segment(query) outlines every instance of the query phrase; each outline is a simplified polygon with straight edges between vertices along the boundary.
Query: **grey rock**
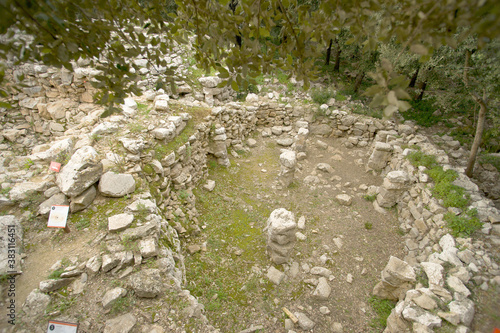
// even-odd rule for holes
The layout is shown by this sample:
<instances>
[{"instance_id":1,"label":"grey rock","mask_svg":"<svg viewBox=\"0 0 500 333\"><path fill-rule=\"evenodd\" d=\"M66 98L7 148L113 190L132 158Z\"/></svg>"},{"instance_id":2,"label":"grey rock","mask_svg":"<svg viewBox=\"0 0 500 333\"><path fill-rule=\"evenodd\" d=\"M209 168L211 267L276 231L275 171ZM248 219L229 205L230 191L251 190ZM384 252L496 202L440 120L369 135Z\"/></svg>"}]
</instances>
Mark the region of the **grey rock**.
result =
<instances>
[{"instance_id":1,"label":"grey rock","mask_svg":"<svg viewBox=\"0 0 500 333\"><path fill-rule=\"evenodd\" d=\"M469 299L465 299L461 301L454 301L452 302L448 305L451 312L454 313L458 314L462 323L467 326L470 326L474 317L475 311L475 307L474 302Z\"/></svg>"},{"instance_id":2,"label":"grey rock","mask_svg":"<svg viewBox=\"0 0 500 333\"><path fill-rule=\"evenodd\" d=\"M159 250L157 242L155 238L151 237L144 239L142 239L139 243L139 249L141 254L143 258L148 258L157 256Z\"/></svg>"},{"instance_id":3,"label":"grey rock","mask_svg":"<svg viewBox=\"0 0 500 333\"><path fill-rule=\"evenodd\" d=\"M282 146L287 147L291 146L293 143L293 138L281 138L276 141L278 145Z\"/></svg>"},{"instance_id":4,"label":"grey rock","mask_svg":"<svg viewBox=\"0 0 500 333\"><path fill-rule=\"evenodd\" d=\"M277 264L283 264L288 260L290 251L292 250L296 240L296 223L294 214L283 208L279 208L272 212L267 222L267 252L273 262Z\"/></svg>"},{"instance_id":5,"label":"grey rock","mask_svg":"<svg viewBox=\"0 0 500 333\"><path fill-rule=\"evenodd\" d=\"M414 306L408 306L402 311L402 315L404 319L415 322L419 323L429 328L440 327L442 322L441 318L426 311L418 307Z\"/></svg>"},{"instance_id":6,"label":"grey rock","mask_svg":"<svg viewBox=\"0 0 500 333\"><path fill-rule=\"evenodd\" d=\"M270 281L277 285L279 285L283 279L284 279L285 275L284 273L278 270L273 266L271 266L268 270L267 274L266 275Z\"/></svg>"},{"instance_id":7,"label":"grey rock","mask_svg":"<svg viewBox=\"0 0 500 333\"><path fill-rule=\"evenodd\" d=\"M23 306L23 311L29 316L34 318L40 315L44 314L46 307L50 304L51 297L41 292L37 289L34 289L28 296Z\"/></svg>"},{"instance_id":8,"label":"grey rock","mask_svg":"<svg viewBox=\"0 0 500 333\"><path fill-rule=\"evenodd\" d=\"M114 268L120 263L120 259L115 256L116 255L110 254L104 254L102 257L102 270L103 272L107 272Z\"/></svg>"},{"instance_id":9,"label":"grey rock","mask_svg":"<svg viewBox=\"0 0 500 333\"><path fill-rule=\"evenodd\" d=\"M137 320L131 313L128 313L123 315L116 317L112 319L106 320L106 325L104 329L104 333L129 333L136 324Z\"/></svg>"},{"instance_id":10,"label":"grey rock","mask_svg":"<svg viewBox=\"0 0 500 333\"><path fill-rule=\"evenodd\" d=\"M382 272L382 280L387 283L393 286L398 286L405 282L412 282L416 281L416 275L414 270L407 262L403 261L398 258L391 256L388 263Z\"/></svg>"},{"instance_id":11,"label":"grey rock","mask_svg":"<svg viewBox=\"0 0 500 333\"><path fill-rule=\"evenodd\" d=\"M331 292L331 288L329 284L328 285L328 280L324 277L320 277L319 280L318 284L316 288L312 294L313 299L320 300L318 301L323 301L328 300L328 296L329 297Z\"/></svg>"},{"instance_id":12,"label":"grey rock","mask_svg":"<svg viewBox=\"0 0 500 333\"><path fill-rule=\"evenodd\" d=\"M444 282L443 275L444 269L440 264L429 262L422 262L421 265L428 278L430 286L431 285L435 285L443 287L444 286Z\"/></svg>"},{"instance_id":13,"label":"grey rock","mask_svg":"<svg viewBox=\"0 0 500 333\"><path fill-rule=\"evenodd\" d=\"M133 176L129 174L118 174L111 172L105 172L101 177L99 183L99 190L103 196L117 197L121 197L131 193L135 191L135 180Z\"/></svg>"},{"instance_id":14,"label":"grey rock","mask_svg":"<svg viewBox=\"0 0 500 333\"><path fill-rule=\"evenodd\" d=\"M100 257L101 256L94 256L88 260L86 264L86 268L89 275L91 276L96 275L99 271L102 265L102 261Z\"/></svg>"},{"instance_id":15,"label":"grey rock","mask_svg":"<svg viewBox=\"0 0 500 333\"><path fill-rule=\"evenodd\" d=\"M120 138L119 140L123 145L126 150L133 154L140 154L145 148L145 142L141 139Z\"/></svg>"},{"instance_id":16,"label":"grey rock","mask_svg":"<svg viewBox=\"0 0 500 333\"><path fill-rule=\"evenodd\" d=\"M63 193L71 197L77 196L86 190L99 179L103 171L102 163L98 159L98 155L94 148L88 146L84 146L76 151L71 158L67 165L65 165L57 176L56 183Z\"/></svg>"},{"instance_id":17,"label":"grey rock","mask_svg":"<svg viewBox=\"0 0 500 333\"><path fill-rule=\"evenodd\" d=\"M113 305L118 299L123 297L127 295L127 290L123 288L119 287L115 288L107 291L103 297L102 302L104 309L110 309Z\"/></svg>"},{"instance_id":18,"label":"grey rock","mask_svg":"<svg viewBox=\"0 0 500 333\"><path fill-rule=\"evenodd\" d=\"M27 182L16 183L16 185L10 190L9 194L11 201L21 201L26 199L28 195L32 194L36 192L42 192L48 186L46 181L35 182L31 182L27 181Z\"/></svg>"},{"instance_id":19,"label":"grey rock","mask_svg":"<svg viewBox=\"0 0 500 333\"><path fill-rule=\"evenodd\" d=\"M315 324L307 315L301 312L295 312L294 315L296 316L298 320L298 324L301 328L301 329L306 331L311 330L314 328Z\"/></svg>"},{"instance_id":20,"label":"grey rock","mask_svg":"<svg viewBox=\"0 0 500 333\"><path fill-rule=\"evenodd\" d=\"M114 215L108 218L108 231L112 232L116 232L121 231L126 229L132 224L134 219L134 215L125 213Z\"/></svg>"},{"instance_id":21,"label":"grey rock","mask_svg":"<svg viewBox=\"0 0 500 333\"><path fill-rule=\"evenodd\" d=\"M346 206L350 206L352 203L352 197L346 194L340 194L336 196L336 201L340 204Z\"/></svg>"},{"instance_id":22,"label":"grey rock","mask_svg":"<svg viewBox=\"0 0 500 333\"><path fill-rule=\"evenodd\" d=\"M215 181L211 180L207 180L207 183L202 187L205 189L210 192L214 190L216 183Z\"/></svg>"},{"instance_id":23,"label":"grey rock","mask_svg":"<svg viewBox=\"0 0 500 333\"><path fill-rule=\"evenodd\" d=\"M69 204L67 197L62 193L59 193L54 195L40 204L39 206L38 213L40 215L48 215L50 212L52 206L55 205L65 205L65 206Z\"/></svg>"},{"instance_id":24,"label":"grey rock","mask_svg":"<svg viewBox=\"0 0 500 333\"><path fill-rule=\"evenodd\" d=\"M92 131L90 135L93 137L106 134L111 134L116 132L120 129L120 125L118 123L112 122L103 122L95 127Z\"/></svg>"},{"instance_id":25,"label":"grey rock","mask_svg":"<svg viewBox=\"0 0 500 333\"><path fill-rule=\"evenodd\" d=\"M72 213L77 212L83 210L88 207L92 203L95 198L97 194L97 190L96 190L95 186L90 186L89 188L79 195L71 198L70 206L70 210Z\"/></svg>"},{"instance_id":26,"label":"grey rock","mask_svg":"<svg viewBox=\"0 0 500 333\"><path fill-rule=\"evenodd\" d=\"M75 279L71 278L64 278L66 279L45 280L40 282L39 284L39 288L42 292L46 293L60 289L70 284Z\"/></svg>"},{"instance_id":27,"label":"grey rock","mask_svg":"<svg viewBox=\"0 0 500 333\"><path fill-rule=\"evenodd\" d=\"M316 166L317 169L324 172L332 174L334 171L333 167L327 163L318 163Z\"/></svg>"},{"instance_id":28,"label":"grey rock","mask_svg":"<svg viewBox=\"0 0 500 333\"><path fill-rule=\"evenodd\" d=\"M148 298L153 298L161 294L163 286L161 277L160 270L156 269L144 269L136 273L135 273L128 277L128 286L133 289L137 297Z\"/></svg>"},{"instance_id":29,"label":"grey rock","mask_svg":"<svg viewBox=\"0 0 500 333\"><path fill-rule=\"evenodd\" d=\"M312 268L311 267L310 273L314 275L320 275L327 278L332 274L331 270L330 270L326 268L317 266Z\"/></svg>"},{"instance_id":30,"label":"grey rock","mask_svg":"<svg viewBox=\"0 0 500 333\"><path fill-rule=\"evenodd\" d=\"M309 127L310 133L313 135L317 135L326 136L331 134L333 129L329 125L325 124L311 124Z\"/></svg>"}]
</instances>

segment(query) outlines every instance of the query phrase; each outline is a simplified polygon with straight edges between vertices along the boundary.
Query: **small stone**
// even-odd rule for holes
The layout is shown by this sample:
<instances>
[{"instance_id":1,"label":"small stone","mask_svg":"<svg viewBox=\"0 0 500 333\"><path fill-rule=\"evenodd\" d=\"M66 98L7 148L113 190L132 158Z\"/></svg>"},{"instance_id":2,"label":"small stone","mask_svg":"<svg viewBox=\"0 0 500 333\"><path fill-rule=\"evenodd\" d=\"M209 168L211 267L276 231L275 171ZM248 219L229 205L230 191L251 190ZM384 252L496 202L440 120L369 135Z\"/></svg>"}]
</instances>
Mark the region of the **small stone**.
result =
<instances>
[{"instance_id":1,"label":"small stone","mask_svg":"<svg viewBox=\"0 0 500 333\"><path fill-rule=\"evenodd\" d=\"M328 307L324 306L323 306L319 308L320 313L323 313L321 314L326 315L330 313L330 311Z\"/></svg>"},{"instance_id":2,"label":"small stone","mask_svg":"<svg viewBox=\"0 0 500 333\"><path fill-rule=\"evenodd\" d=\"M339 204L346 206L350 206L352 203L352 197L346 194L341 194L336 196L336 199Z\"/></svg>"},{"instance_id":3,"label":"small stone","mask_svg":"<svg viewBox=\"0 0 500 333\"><path fill-rule=\"evenodd\" d=\"M352 274L349 273L346 278L346 280L348 283L352 283L353 282L353 278Z\"/></svg>"},{"instance_id":4,"label":"small stone","mask_svg":"<svg viewBox=\"0 0 500 333\"><path fill-rule=\"evenodd\" d=\"M191 255L197 253L201 251L201 246L196 244L192 245L189 245L188 248L189 255L190 253Z\"/></svg>"},{"instance_id":5,"label":"small stone","mask_svg":"<svg viewBox=\"0 0 500 333\"><path fill-rule=\"evenodd\" d=\"M305 228L305 216L301 216L298 221L297 224L297 228L301 230L304 230Z\"/></svg>"},{"instance_id":6,"label":"small stone","mask_svg":"<svg viewBox=\"0 0 500 333\"><path fill-rule=\"evenodd\" d=\"M296 232L296 238L301 241L305 241L307 238L308 237L300 232Z\"/></svg>"},{"instance_id":7,"label":"small stone","mask_svg":"<svg viewBox=\"0 0 500 333\"><path fill-rule=\"evenodd\" d=\"M327 300L331 292L331 288L328 283L327 279L323 277L320 277L318 281L319 281L317 286L312 295L313 298L320 301L324 301Z\"/></svg>"},{"instance_id":8,"label":"small stone","mask_svg":"<svg viewBox=\"0 0 500 333\"><path fill-rule=\"evenodd\" d=\"M322 267L313 267L310 271L311 274L316 275L320 275L327 278L331 275L332 275L332 273L329 269Z\"/></svg>"},{"instance_id":9,"label":"small stone","mask_svg":"<svg viewBox=\"0 0 500 333\"><path fill-rule=\"evenodd\" d=\"M116 301L120 298L125 296L127 292L127 290L123 288L119 287L115 288L107 291L103 297L102 302L104 309L110 309Z\"/></svg>"},{"instance_id":10,"label":"small stone","mask_svg":"<svg viewBox=\"0 0 500 333\"><path fill-rule=\"evenodd\" d=\"M296 312L293 314L297 317L298 321L298 324L301 328L302 329L306 331L310 330L314 328L315 324L313 321L308 318L306 314L300 312Z\"/></svg>"},{"instance_id":11,"label":"small stone","mask_svg":"<svg viewBox=\"0 0 500 333\"><path fill-rule=\"evenodd\" d=\"M257 141L255 139L249 138L247 141L247 143L248 147L253 148L257 146Z\"/></svg>"},{"instance_id":12,"label":"small stone","mask_svg":"<svg viewBox=\"0 0 500 333\"><path fill-rule=\"evenodd\" d=\"M282 281L286 275L272 266L268 269L268 271L266 275L270 281L277 285L279 285Z\"/></svg>"},{"instance_id":13,"label":"small stone","mask_svg":"<svg viewBox=\"0 0 500 333\"><path fill-rule=\"evenodd\" d=\"M214 190L216 183L215 181L211 180L207 180L207 183L202 187L205 189L210 192Z\"/></svg>"}]
</instances>

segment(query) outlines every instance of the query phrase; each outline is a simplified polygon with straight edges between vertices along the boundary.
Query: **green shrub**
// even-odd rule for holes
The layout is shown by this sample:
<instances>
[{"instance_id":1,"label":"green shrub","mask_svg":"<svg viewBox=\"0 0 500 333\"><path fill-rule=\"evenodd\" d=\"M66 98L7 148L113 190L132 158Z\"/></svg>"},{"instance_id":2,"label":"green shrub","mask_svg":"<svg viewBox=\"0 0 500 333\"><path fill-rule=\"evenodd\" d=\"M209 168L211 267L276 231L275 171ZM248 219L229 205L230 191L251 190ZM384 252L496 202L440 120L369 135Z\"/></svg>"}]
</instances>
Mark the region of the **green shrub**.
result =
<instances>
[{"instance_id":1,"label":"green shrub","mask_svg":"<svg viewBox=\"0 0 500 333\"><path fill-rule=\"evenodd\" d=\"M327 103L329 99L334 97L335 95L333 90L329 89L313 89L311 92L311 97L314 102L321 105Z\"/></svg>"},{"instance_id":2,"label":"green shrub","mask_svg":"<svg viewBox=\"0 0 500 333\"><path fill-rule=\"evenodd\" d=\"M411 152L407 157L410 162L416 167L420 166L424 166L428 169L432 169L439 166L435 156L429 155L426 154L420 151L414 151L416 152Z\"/></svg>"},{"instance_id":3,"label":"green shrub","mask_svg":"<svg viewBox=\"0 0 500 333\"><path fill-rule=\"evenodd\" d=\"M375 296L373 296L368 299L368 302L371 306L378 317L373 319L370 325L371 327L383 329L387 326L387 319L391 313L392 309L395 307L396 303L392 301L379 298Z\"/></svg>"},{"instance_id":4,"label":"green shrub","mask_svg":"<svg viewBox=\"0 0 500 333\"><path fill-rule=\"evenodd\" d=\"M462 209L469 205L469 199L466 195L464 188L457 186L449 182L437 182L435 186L432 190L433 195L437 198L443 200L443 207L456 207Z\"/></svg>"},{"instance_id":5,"label":"green shrub","mask_svg":"<svg viewBox=\"0 0 500 333\"><path fill-rule=\"evenodd\" d=\"M364 195L363 198L368 201L371 202L375 201L377 196L377 194L372 194L374 195Z\"/></svg>"},{"instance_id":6,"label":"green shrub","mask_svg":"<svg viewBox=\"0 0 500 333\"><path fill-rule=\"evenodd\" d=\"M471 236L474 232L482 228L482 223L479 221L478 214L476 209L471 209L457 216L453 213L449 212L444 215L444 219L447 223L447 227L451 230L451 234L455 237L467 237Z\"/></svg>"},{"instance_id":7,"label":"green shrub","mask_svg":"<svg viewBox=\"0 0 500 333\"><path fill-rule=\"evenodd\" d=\"M411 120L415 121L419 125L425 127L429 127L436 124L441 121L441 117L432 114L436 111L435 100L436 99L432 98L430 99L426 99L419 101L411 101L410 103L413 108L401 114L405 120Z\"/></svg>"},{"instance_id":8,"label":"green shrub","mask_svg":"<svg viewBox=\"0 0 500 333\"><path fill-rule=\"evenodd\" d=\"M58 269L54 271L49 274L48 279L59 279L61 275L64 271L64 268L59 268L61 269Z\"/></svg>"}]
</instances>

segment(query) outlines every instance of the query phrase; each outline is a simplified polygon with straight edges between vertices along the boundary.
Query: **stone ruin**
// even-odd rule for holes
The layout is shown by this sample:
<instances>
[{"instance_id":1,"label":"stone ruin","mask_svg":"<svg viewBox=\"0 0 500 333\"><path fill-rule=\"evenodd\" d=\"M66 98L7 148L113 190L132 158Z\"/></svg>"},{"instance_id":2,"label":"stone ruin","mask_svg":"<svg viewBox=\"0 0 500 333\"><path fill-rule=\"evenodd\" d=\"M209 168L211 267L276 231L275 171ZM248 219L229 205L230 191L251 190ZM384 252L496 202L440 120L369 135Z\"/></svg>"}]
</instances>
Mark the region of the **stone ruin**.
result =
<instances>
[{"instance_id":1,"label":"stone ruin","mask_svg":"<svg viewBox=\"0 0 500 333\"><path fill-rule=\"evenodd\" d=\"M267 232L267 253L271 259L272 262L278 265L286 263L289 259L290 253L294 246L296 241L296 231L297 225L295 221L295 217L293 213L283 208L280 208L273 211L268 219L266 228Z\"/></svg>"}]
</instances>

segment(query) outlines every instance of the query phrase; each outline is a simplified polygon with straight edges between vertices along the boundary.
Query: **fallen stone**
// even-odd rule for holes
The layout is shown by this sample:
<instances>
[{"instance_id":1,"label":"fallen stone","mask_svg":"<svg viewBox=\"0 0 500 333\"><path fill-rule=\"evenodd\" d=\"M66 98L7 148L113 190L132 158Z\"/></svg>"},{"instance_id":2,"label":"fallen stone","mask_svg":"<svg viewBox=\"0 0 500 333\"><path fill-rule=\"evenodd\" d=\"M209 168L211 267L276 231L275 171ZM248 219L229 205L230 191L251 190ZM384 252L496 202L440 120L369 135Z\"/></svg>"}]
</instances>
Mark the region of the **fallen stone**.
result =
<instances>
[{"instance_id":1,"label":"fallen stone","mask_svg":"<svg viewBox=\"0 0 500 333\"><path fill-rule=\"evenodd\" d=\"M140 240L139 245L139 249L142 257L144 258L148 258L157 256L159 251L158 245L156 239L152 237L151 237L144 239Z\"/></svg>"},{"instance_id":2,"label":"fallen stone","mask_svg":"<svg viewBox=\"0 0 500 333\"><path fill-rule=\"evenodd\" d=\"M437 316L430 313L418 307L408 306L402 311L402 315L404 319L422 324L423 325L430 328L441 327L442 319Z\"/></svg>"},{"instance_id":3,"label":"fallen stone","mask_svg":"<svg viewBox=\"0 0 500 333\"><path fill-rule=\"evenodd\" d=\"M63 279L45 280L40 282L39 285L39 290L42 292L46 293L60 289L70 284L75 279L71 278L66 278L68 279Z\"/></svg>"},{"instance_id":4,"label":"fallen stone","mask_svg":"<svg viewBox=\"0 0 500 333\"><path fill-rule=\"evenodd\" d=\"M128 313L123 315L116 317L112 319L106 320L106 325L104 329L104 333L129 333L136 324L137 320L131 313Z\"/></svg>"},{"instance_id":5,"label":"fallen stone","mask_svg":"<svg viewBox=\"0 0 500 333\"><path fill-rule=\"evenodd\" d=\"M276 141L278 145L282 146L287 147L291 146L293 143L293 138L281 138Z\"/></svg>"},{"instance_id":6,"label":"fallen stone","mask_svg":"<svg viewBox=\"0 0 500 333\"><path fill-rule=\"evenodd\" d=\"M336 199L339 204L346 206L350 206L352 203L352 197L346 194L340 194L336 196Z\"/></svg>"},{"instance_id":7,"label":"fallen stone","mask_svg":"<svg viewBox=\"0 0 500 333\"><path fill-rule=\"evenodd\" d=\"M314 328L315 324L306 314L299 312L294 312L294 314L298 320L298 324L301 328L301 329L306 331L310 330Z\"/></svg>"},{"instance_id":8,"label":"fallen stone","mask_svg":"<svg viewBox=\"0 0 500 333\"><path fill-rule=\"evenodd\" d=\"M161 294L163 286L161 277L160 270L156 269L144 269L136 273L135 273L128 277L128 286L133 289L137 297L146 298L153 298Z\"/></svg>"},{"instance_id":9,"label":"fallen stone","mask_svg":"<svg viewBox=\"0 0 500 333\"><path fill-rule=\"evenodd\" d=\"M282 281L286 275L272 266L268 269L268 271L266 275L270 281L277 285L279 285Z\"/></svg>"},{"instance_id":10,"label":"fallen stone","mask_svg":"<svg viewBox=\"0 0 500 333\"><path fill-rule=\"evenodd\" d=\"M458 314L462 323L467 326L470 326L474 317L475 311L475 307L474 302L469 299L465 299L461 301L452 301L448 306L449 308L451 313L455 313Z\"/></svg>"},{"instance_id":11,"label":"fallen stone","mask_svg":"<svg viewBox=\"0 0 500 333\"><path fill-rule=\"evenodd\" d=\"M128 174L118 174L111 172L105 172L100 178L99 185L98 187L101 194L105 196L114 197L122 197L135 191L135 180L132 175Z\"/></svg>"},{"instance_id":12,"label":"fallen stone","mask_svg":"<svg viewBox=\"0 0 500 333\"><path fill-rule=\"evenodd\" d=\"M312 298L317 300L319 301L323 301L327 300L330 295L331 291L331 287L329 286L328 281L325 277L320 277L319 280L318 284L316 288L312 294Z\"/></svg>"},{"instance_id":13,"label":"fallen stone","mask_svg":"<svg viewBox=\"0 0 500 333\"><path fill-rule=\"evenodd\" d=\"M324 172L332 174L334 171L333 167L327 163L318 163L316 166L317 169Z\"/></svg>"},{"instance_id":14,"label":"fallen stone","mask_svg":"<svg viewBox=\"0 0 500 333\"><path fill-rule=\"evenodd\" d=\"M134 219L134 215L125 213L114 215L108 218L108 231L112 232L116 232L121 231L126 229L132 224Z\"/></svg>"},{"instance_id":15,"label":"fallen stone","mask_svg":"<svg viewBox=\"0 0 500 333\"><path fill-rule=\"evenodd\" d=\"M50 296L41 292L37 289L34 289L28 296L23 306L23 311L30 317L34 318L45 313L45 310L49 304L51 300Z\"/></svg>"},{"instance_id":16,"label":"fallen stone","mask_svg":"<svg viewBox=\"0 0 500 333\"><path fill-rule=\"evenodd\" d=\"M317 266L312 268L311 267L310 273L314 275L320 275L327 278L332 274L331 270L330 270L326 268Z\"/></svg>"},{"instance_id":17,"label":"fallen stone","mask_svg":"<svg viewBox=\"0 0 500 333\"><path fill-rule=\"evenodd\" d=\"M97 191L95 186L90 186L90 187L79 195L71 198L70 207L70 211L73 213L83 210L88 207L92 203L95 198L97 194Z\"/></svg>"},{"instance_id":18,"label":"fallen stone","mask_svg":"<svg viewBox=\"0 0 500 333\"><path fill-rule=\"evenodd\" d=\"M123 288L119 287L115 288L107 291L103 297L102 302L104 309L110 309L117 300L127 295L127 290Z\"/></svg>"},{"instance_id":19,"label":"fallen stone","mask_svg":"<svg viewBox=\"0 0 500 333\"><path fill-rule=\"evenodd\" d=\"M98 159L98 155L94 148L89 146L84 146L75 152L68 163L62 169L58 174L56 179L56 183L62 192L68 196L73 197L78 196L87 189L99 179L103 171L103 165Z\"/></svg>"},{"instance_id":20,"label":"fallen stone","mask_svg":"<svg viewBox=\"0 0 500 333\"><path fill-rule=\"evenodd\" d=\"M414 270L407 262L403 261L398 258L391 256L388 263L384 269L381 274L383 281L393 286L398 286L405 282L412 282L416 281L416 275Z\"/></svg>"}]
</instances>

